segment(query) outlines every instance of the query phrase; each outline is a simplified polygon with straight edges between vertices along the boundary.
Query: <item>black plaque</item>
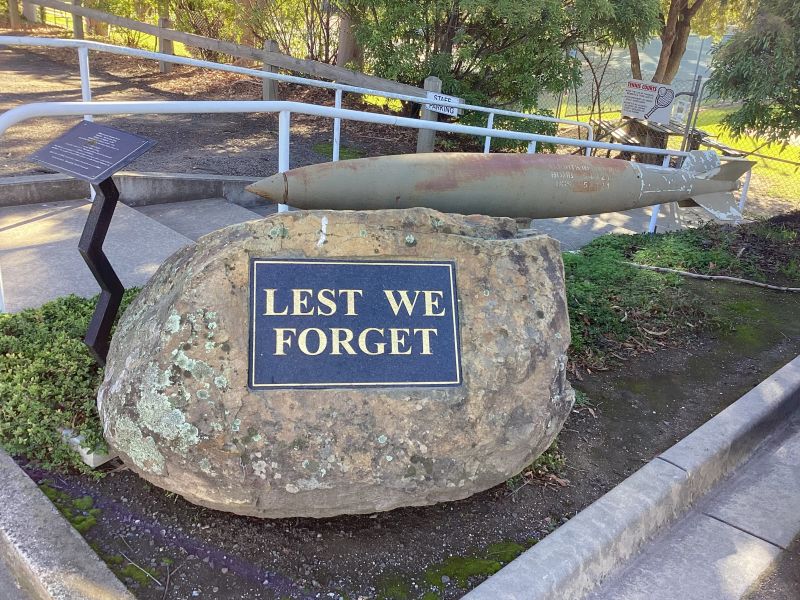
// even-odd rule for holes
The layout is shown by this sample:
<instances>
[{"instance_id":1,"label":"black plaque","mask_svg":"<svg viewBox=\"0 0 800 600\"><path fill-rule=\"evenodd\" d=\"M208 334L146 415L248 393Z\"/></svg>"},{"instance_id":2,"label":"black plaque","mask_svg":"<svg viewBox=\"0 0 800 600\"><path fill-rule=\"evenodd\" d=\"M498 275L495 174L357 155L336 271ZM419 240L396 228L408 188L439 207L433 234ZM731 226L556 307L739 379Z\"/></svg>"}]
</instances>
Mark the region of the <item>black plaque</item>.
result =
<instances>
[{"instance_id":1,"label":"black plaque","mask_svg":"<svg viewBox=\"0 0 800 600\"><path fill-rule=\"evenodd\" d=\"M129 164L153 146L155 142L146 138L114 128L87 121L81 122L30 156L31 160L65 174L97 184L106 179L122 168Z\"/></svg>"},{"instance_id":2,"label":"black plaque","mask_svg":"<svg viewBox=\"0 0 800 600\"><path fill-rule=\"evenodd\" d=\"M249 387L255 390L285 388L428 387L457 386L462 384L460 358L457 291L454 262L396 261L285 259L254 258L251 263L250 284L251 301Z\"/></svg>"}]
</instances>

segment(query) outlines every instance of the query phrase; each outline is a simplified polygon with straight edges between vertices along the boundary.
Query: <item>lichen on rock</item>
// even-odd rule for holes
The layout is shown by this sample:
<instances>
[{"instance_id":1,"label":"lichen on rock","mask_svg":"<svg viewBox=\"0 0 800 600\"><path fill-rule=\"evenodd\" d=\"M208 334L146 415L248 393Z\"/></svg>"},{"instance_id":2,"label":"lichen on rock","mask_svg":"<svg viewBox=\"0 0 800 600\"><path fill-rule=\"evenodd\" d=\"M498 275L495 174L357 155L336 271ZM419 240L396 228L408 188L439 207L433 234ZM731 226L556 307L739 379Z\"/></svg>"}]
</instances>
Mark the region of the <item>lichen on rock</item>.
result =
<instances>
[{"instance_id":1,"label":"lichen on rock","mask_svg":"<svg viewBox=\"0 0 800 600\"><path fill-rule=\"evenodd\" d=\"M153 483L207 507L260 517L327 516L350 513L365 513L463 498L499 483L523 469L550 445L572 407L574 395L566 379L566 351L570 340L559 243L544 236L517 238L513 220L444 214L426 209L364 212L294 211L212 232L165 262L126 312L113 339L98 403L107 439L133 469ZM248 388L249 264L252 257L381 259L433 261L446 260L455 262L463 384L450 387L397 387L252 390Z\"/></svg>"}]
</instances>

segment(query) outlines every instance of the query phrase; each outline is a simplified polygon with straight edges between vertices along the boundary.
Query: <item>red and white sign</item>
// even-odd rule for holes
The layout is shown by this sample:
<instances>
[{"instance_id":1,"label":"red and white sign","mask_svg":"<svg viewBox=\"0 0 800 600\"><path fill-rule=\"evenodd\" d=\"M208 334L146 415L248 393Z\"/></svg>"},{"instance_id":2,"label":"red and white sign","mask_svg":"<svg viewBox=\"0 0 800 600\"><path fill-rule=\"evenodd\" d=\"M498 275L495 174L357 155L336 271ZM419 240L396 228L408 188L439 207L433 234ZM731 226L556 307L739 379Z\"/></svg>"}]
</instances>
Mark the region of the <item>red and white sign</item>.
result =
<instances>
[{"instance_id":1,"label":"red and white sign","mask_svg":"<svg viewBox=\"0 0 800 600\"><path fill-rule=\"evenodd\" d=\"M675 89L669 85L632 79L627 82L622 103L622 116L651 121L658 123L669 123L671 115L673 103L675 99Z\"/></svg>"}]
</instances>

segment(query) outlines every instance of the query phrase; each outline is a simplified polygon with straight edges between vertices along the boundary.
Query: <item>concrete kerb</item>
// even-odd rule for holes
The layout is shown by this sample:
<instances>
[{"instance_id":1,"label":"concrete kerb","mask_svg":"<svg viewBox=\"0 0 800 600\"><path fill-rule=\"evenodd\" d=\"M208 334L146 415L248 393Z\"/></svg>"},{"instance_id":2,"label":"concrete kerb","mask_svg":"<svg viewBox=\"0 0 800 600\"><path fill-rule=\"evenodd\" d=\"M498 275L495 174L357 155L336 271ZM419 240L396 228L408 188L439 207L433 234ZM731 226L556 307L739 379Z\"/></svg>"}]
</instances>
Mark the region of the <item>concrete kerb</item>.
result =
<instances>
[{"instance_id":1,"label":"concrete kerb","mask_svg":"<svg viewBox=\"0 0 800 600\"><path fill-rule=\"evenodd\" d=\"M205 174L139 172L122 171L113 176L119 189L122 202L130 206L138 206L213 198L224 198L230 202L246 207L250 207L266 203L263 199L245 190L246 186L254 182L259 178ZM43 174L26 176L0 177L0 207L88 198L88 183L62 174Z\"/></svg>"},{"instance_id":2,"label":"concrete kerb","mask_svg":"<svg viewBox=\"0 0 800 600\"><path fill-rule=\"evenodd\" d=\"M91 549L85 541L60 514L38 487L4 452L0 451L0 507L0 562L8 565L19 583L27 593L38 600L134 600L133 596Z\"/></svg>"},{"instance_id":3,"label":"concrete kerb","mask_svg":"<svg viewBox=\"0 0 800 600\"><path fill-rule=\"evenodd\" d=\"M565 600L582 598L623 562L632 557L643 544L689 509L694 502L751 455L764 439L793 412L800 409L800 355L712 419L631 476L465 596L464 600Z\"/></svg>"}]
</instances>

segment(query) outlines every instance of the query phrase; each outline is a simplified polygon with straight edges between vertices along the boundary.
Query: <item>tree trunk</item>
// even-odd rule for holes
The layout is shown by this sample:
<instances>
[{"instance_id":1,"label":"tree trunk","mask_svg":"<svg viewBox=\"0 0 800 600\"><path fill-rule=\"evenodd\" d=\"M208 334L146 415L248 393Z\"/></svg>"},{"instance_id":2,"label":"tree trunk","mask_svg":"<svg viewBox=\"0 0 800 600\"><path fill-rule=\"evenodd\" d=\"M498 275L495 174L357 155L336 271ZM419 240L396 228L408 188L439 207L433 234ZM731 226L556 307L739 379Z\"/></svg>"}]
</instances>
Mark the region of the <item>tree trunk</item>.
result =
<instances>
[{"instance_id":1,"label":"tree trunk","mask_svg":"<svg viewBox=\"0 0 800 600\"><path fill-rule=\"evenodd\" d=\"M688 0L672 0L669 9L666 21L662 30L661 35L662 46L660 52L659 60L654 74L652 80L654 82L663 82L665 71L671 55L676 34L676 30L681 13L688 4Z\"/></svg>"},{"instance_id":2,"label":"tree trunk","mask_svg":"<svg viewBox=\"0 0 800 600\"><path fill-rule=\"evenodd\" d=\"M634 39L629 42L629 50L631 66L631 73L633 78L640 80L642 79L641 63L639 54L638 45Z\"/></svg>"},{"instance_id":3,"label":"tree trunk","mask_svg":"<svg viewBox=\"0 0 800 600\"><path fill-rule=\"evenodd\" d=\"M689 0L672 0L670 6L665 24L661 34L662 46L656 70L652 80L654 82L668 84L672 82L680 67L681 60L685 52L688 39L691 32L691 20L706 0L695 0L693 5L689 6Z\"/></svg>"},{"instance_id":4,"label":"tree trunk","mask_svg":"<svg viewBox=\"0 0 800 600\"><path fill-rule=\"evenodd\" d=\"M338 46L335 65L337 66L346 67L348 63L354 63L358 69L362 69L363 55L361 49L358 45L354 32L355 26L351 16L342 10L339 14Z\"/></svg>"}]
</instances>

